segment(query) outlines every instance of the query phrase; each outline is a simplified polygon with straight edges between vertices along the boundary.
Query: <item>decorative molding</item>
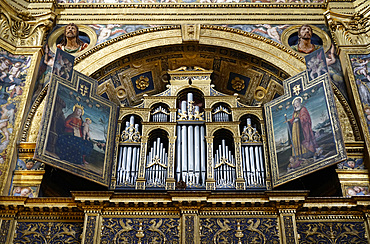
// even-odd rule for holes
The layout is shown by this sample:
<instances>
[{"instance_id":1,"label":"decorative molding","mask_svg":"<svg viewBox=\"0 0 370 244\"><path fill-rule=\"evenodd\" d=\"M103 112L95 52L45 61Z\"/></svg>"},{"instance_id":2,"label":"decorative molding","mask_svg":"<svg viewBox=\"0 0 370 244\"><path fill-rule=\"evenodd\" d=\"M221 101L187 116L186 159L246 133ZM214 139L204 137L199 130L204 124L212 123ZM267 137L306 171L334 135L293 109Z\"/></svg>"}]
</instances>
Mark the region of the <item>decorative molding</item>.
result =
<instances>
[{"instance_id":1,"label":"decorative molding","mask_svg":"<svg viewBox=\"0 0 370 244\"><path fill-rule=\"evenodd\" d=\"M357 46L365 46L369 45L370 41L370 21L369 17L364 17L363 15L356 13L352 15L344 14L340 14L329 11L324 13L324 14L335 44L340 47L341 46L350 46L348 45Z\"/></svg>"},{"instance_id":2,"label":"decorative molding","mask_svg":"<svg viewBox=\"0 0 370 244\"><path fill-rule=\"evenodd\" d=\"M49 11L48 13L41 14L34 16L28 11L17 11L4 0L0 0L0 38L5 41L16 47L27 47L42 46L46 33L52 28L54 20L56 16L53 12Z\"/></svg>"}]
</instances>

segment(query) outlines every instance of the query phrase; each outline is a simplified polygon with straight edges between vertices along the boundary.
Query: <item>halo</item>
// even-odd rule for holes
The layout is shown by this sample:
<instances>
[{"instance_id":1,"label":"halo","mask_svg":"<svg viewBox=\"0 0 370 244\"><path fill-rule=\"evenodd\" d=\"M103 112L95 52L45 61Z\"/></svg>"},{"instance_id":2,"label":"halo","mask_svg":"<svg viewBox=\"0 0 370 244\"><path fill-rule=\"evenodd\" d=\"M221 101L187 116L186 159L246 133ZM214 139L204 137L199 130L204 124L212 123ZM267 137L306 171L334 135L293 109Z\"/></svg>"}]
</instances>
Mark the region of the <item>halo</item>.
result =
<instances>
[{"instance_id":1,"label":"halo","mask_svg":"<svg viewBox=\"0 0 370 244\"><path fill-rule=\"evenodd\" d=\"M86 34L90 38L90 42L87 48L79 52L75 53L69 53L74 56L78 56L83 53L95 46L97 41L97 36L94 30L91 28L87 26L83 25L77 25L78 28L80 33L82 32ZM47 43L51 51L55 53L57 48L56 46L57 44L56 42L58 38L64 34L65 26L67 25L63 25L52 33L48 39Z\"/></svg>"},{"instance_id":2,"label":"halo","mask_svg":"<svg viewBox=\"0 0 370 244\"><path fill-rule=\"evenodd\" d=\"M299 96L295 98L294 98L291 104L294 105L294 102L299 99L301 104L303 102L303 98Z\"/></svg>"},{"instance_id":3,"label":"halo","mask_svg":"<svg viewBox=\"0 0 370 244\"><path fill-rule=\"evenodd\" d=\"M301 55L301 56L305 56L308 54L298 52L292 49L290 46L288 41L289 41L290 36L297 32L301 25L294 25L284 30L281 36L282 44L291 50ZM309 25L312 29L313 34L316 34L322 40L323 44L324 52L326 53L331 47L331 40L329 36L326 32L319 28L313 25Z\"/></svg>"},{"instance_id":4,"label":"halo","mask_svg":"<svg viewBox=\"0 0 370 244\"><path fill-rule=\"evenodd\" d=\"M81 109L82 113L81 116L84 115L84 107L82 105L76 104L73 106L73 110L74 112L76 108L77 108Z\"/></svg>"}]
</instances>

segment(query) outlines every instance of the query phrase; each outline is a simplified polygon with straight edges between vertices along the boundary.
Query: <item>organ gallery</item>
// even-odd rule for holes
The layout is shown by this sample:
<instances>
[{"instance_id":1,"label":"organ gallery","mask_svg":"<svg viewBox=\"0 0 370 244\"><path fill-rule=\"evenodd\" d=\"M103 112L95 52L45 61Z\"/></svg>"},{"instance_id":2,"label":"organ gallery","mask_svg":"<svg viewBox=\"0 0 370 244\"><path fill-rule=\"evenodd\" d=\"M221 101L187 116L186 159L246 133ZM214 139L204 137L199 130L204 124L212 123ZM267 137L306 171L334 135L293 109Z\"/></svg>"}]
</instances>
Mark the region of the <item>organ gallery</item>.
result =
<instances>
[{"instance_id":1,"label":"organ gallery","mask_svg":"<svg viewBox=\"0 0 370 244\"><path fill-rule=\"evenodd\" d=\"M370 119L370 29L368 1L304 0L235 0L231 1L195 0L143 1L125 0L0 0L0 243L277 243L368 243L369 234L370 185L369 181Z\"/></svg>"}]
</instances>

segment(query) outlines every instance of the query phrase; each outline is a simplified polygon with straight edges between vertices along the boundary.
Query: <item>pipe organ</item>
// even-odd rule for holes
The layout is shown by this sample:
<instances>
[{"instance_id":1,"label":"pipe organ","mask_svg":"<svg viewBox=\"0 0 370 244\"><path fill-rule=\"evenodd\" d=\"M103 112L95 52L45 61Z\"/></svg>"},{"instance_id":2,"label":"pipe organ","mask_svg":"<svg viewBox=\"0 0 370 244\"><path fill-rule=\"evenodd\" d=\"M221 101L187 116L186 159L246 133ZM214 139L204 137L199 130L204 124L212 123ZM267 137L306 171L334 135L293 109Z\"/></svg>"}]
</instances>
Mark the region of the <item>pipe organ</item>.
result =
<instances>
[{"instance_id":1,"label":"pipe organ","mask_svg":"<svg viewBox=\"0 0 370 244\"><path fill-rule=\"evenodd\" d=\"M218 122L223 122L230 121L229 116L231 113L227 108L222 106L223 105L219 105L218 107L213 110L212 115L213 121Z\"/></svg>"},{"instance_id":2,"label":"pipe organ","mask_svg":"<svg viewBox=\"0 0 370 244\"><path fill-rule=\"evenodd\" d=\"M235 172L235 159L234 154L231 150L230 151L228 145L227 147L225 141L223 138L221 145L219 145L214 156L214 168L215 174L216 188L235 188L236 173Z\"/></svg>"},{"instance_id":3,"label":"pipe organ","mask_svg":"<svg viewBox=\"0 0 370 244\"><path fill-rule=\"evenodd\" d=\"M193 93L187 93L187 101L181 101L181 109L178 110L178 123L176 133L177 138L176 145L176 177L177 181L184 181L189 188L205 188L206 168L205 164L206 152L205 137L204 116L204 112L200 113L200 109L199 106L194 106Z\"/></svg>"},{"instance_id":4,"label":"pipe organ","mask_svg":"<svg viewBox=\"0 0 370 244\"><path fill-rule=\"evenodd\" d=\"M242 157L243 173L246 185L247 188L260 187L265 187L265 173L263 156L262 151L262 147L263 145L261 141L261 137L258 132L256 128L252 127L250 117L247 120L247 126L244 127L241 138L242 140Z\"/></svg>"},{"instance_id":5,"label":"pipe organ","mask_svg":"<svg viewBox=\"0 0 370 244\"><path fill-rule=\"evenodd\" d=\"M167 122L168 120L169 113L166 109L159 106L158 108L154 109L151 113L152 117L152 121L155 122Z\"/></svg>"},{"instance_id":6,"label":"pipe organ","mask_svg":"<svg viewBox=\"0 0 370 244\"><path fill-rule=\"evenodd\" d=\"M125 122L125 128L121 134L121 142L119 148L119 157L117 169L117 176L116 185L119 187L129 186L133 187L137 178L140 149L140 142L141 136L139 130L139 124L134 124L134 116L130 116L129 120Z\"/></svg>"},{"instance_id":7,"label":"pipe organ","mask_svg":"<svg viewBox=\"0 0 370 244\"><path fill-rule=\"evenodd\" d=\"M170 81L166 91L156 95L144 95L142 104L132 107L121 107L120 112L121 123L120 142L117 153L116 171L112 178L115 183L114 188L159 189L173 190L177 189L205 189L209 190L224 189L229 190L233 189L240 190L269 187L270 176L265 171L265 164L266 146L256 128L251 126L251 119L244 119L252 117L255 123L263 122L262 107L248 106L239 102L237 96L223 94L213 89L210 78L211 72L199 68L188 70L183 67L173 71L169 71Z\"/></svg>"},{"instance_id":8,"label":"pipe organ","mask_svg":"<svg viewBox=\"0 0 370 244\"><path fill-rule=\"evenodd\" d=\"M148 153L146 163L147 161L146 168L146 187L156 187L161 188L165 187L165 183L166 179L167 171L168 156L166 152L166 149L161 141L161 137L158 137L154 142Z\"/></svg>"}]
</instances>

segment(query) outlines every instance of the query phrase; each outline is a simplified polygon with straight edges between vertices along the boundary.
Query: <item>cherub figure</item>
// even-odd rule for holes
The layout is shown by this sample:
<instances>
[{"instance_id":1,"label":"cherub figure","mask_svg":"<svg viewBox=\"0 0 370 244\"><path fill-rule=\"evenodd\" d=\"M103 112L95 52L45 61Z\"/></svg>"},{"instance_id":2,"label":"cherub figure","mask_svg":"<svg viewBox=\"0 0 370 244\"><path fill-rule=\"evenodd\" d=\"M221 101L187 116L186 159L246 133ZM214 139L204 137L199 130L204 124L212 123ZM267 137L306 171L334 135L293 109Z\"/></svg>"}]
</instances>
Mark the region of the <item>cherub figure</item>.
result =
<instances>
[{"instance_id":1,"label":"cherub figure","mask_svg":"<svg viewBox=\"0 0 370 244\"><path fill-rule=\"evenodd\" d=\"M90 126L89 126L91 123L92 122L90 118L86 118L85 121L82 126L83 126L83 139L85 140L89 140L91 139L90 130Z\"/></svg>"},{"instance_id":2,"label":"cherub figure","mask_svg":"<svg viewBox=\"0 0 370 244\"><path fill-rule=\"evenodd\" d=\"M369 61L369 59L363 59L357 58L359 59L353 58L350 60L352 61L352 65L354 69L354 73L359 75L363 74L362 75L366 77L369 82L370 80L370 75L368 73L368 69L367 65Z\"/></svg>"},{"instance_id":3,"label":"cherub figure","mask_svg":"<svg viewBox=\"0 0 370 244\"><path fill-rule=\"evenodd\" d=\"M14 104L12 103L13 104L3 105L1 109L0 125L0 129L3 133L5 137L5 141L9 141L9 132L7 127L8 127L9 122L12 122L14 118L15 110L16 108Z\"/></svg>"},{"instance_id":4,"label":"cherub figure","mask_svg":"<svg viewBox=\"0 0 370 244\"><path fill-rule=\"evenodd\" d=\"M20 196L21 194L21 192L22 188L20 187L15 187L13 191L13 196Z\"/></svg>"},{"instance_id":5,"label":"cherub figure","mask_svg":"<svg viewBox=\"0 0 370 244\"><path fill-rule=\"evenodd\" d=\"M288 27L290 25L281 25L272 27L270 24L257 24L256 27L260 27L259 28L252 30L252 33L256 32L257 34L258 32L267 35L272 39L280 43L281 43L281 41L279 31L280 29L280 31Z\"/></svg>"},{"instance_id":6,"label":"cherub figure","mask_svg":"<svg viewBox=\"0 0 370 244\"><path fill-rule=\"evenodd\" d=\"M14 78L18 78L22 70L22 63L20 62L16 62L12 67L9 72L9 76L10 82L14 82Z\"/></svg>"},{"instance_id":7,"label":"cherub figure","mask_svg":"<svg viewBox=\"0 0 370 244\"><path fill-rule=\"evenodd\" d=\"M325 68L326 70L325 64L321 56L321 52L319 55L310 59L307 63L307 69L309 70L310 78L313 79L316 77L319 77L321 74L325 73ZM316 76L315 75L316 73Z\"/></svg>"},{"instance_id":8,"label":"cherub figure","mask_svg":"<svg viewBox=\"0 0 370 244\"><path fill-rule=\"evenodd\" d=\"M4 81L4 78L6 78L8 74L9 70L9 68L11 64L10 60L3 57L0 57L0 80L3 81Z\"/></svg>"}]
</instances>

